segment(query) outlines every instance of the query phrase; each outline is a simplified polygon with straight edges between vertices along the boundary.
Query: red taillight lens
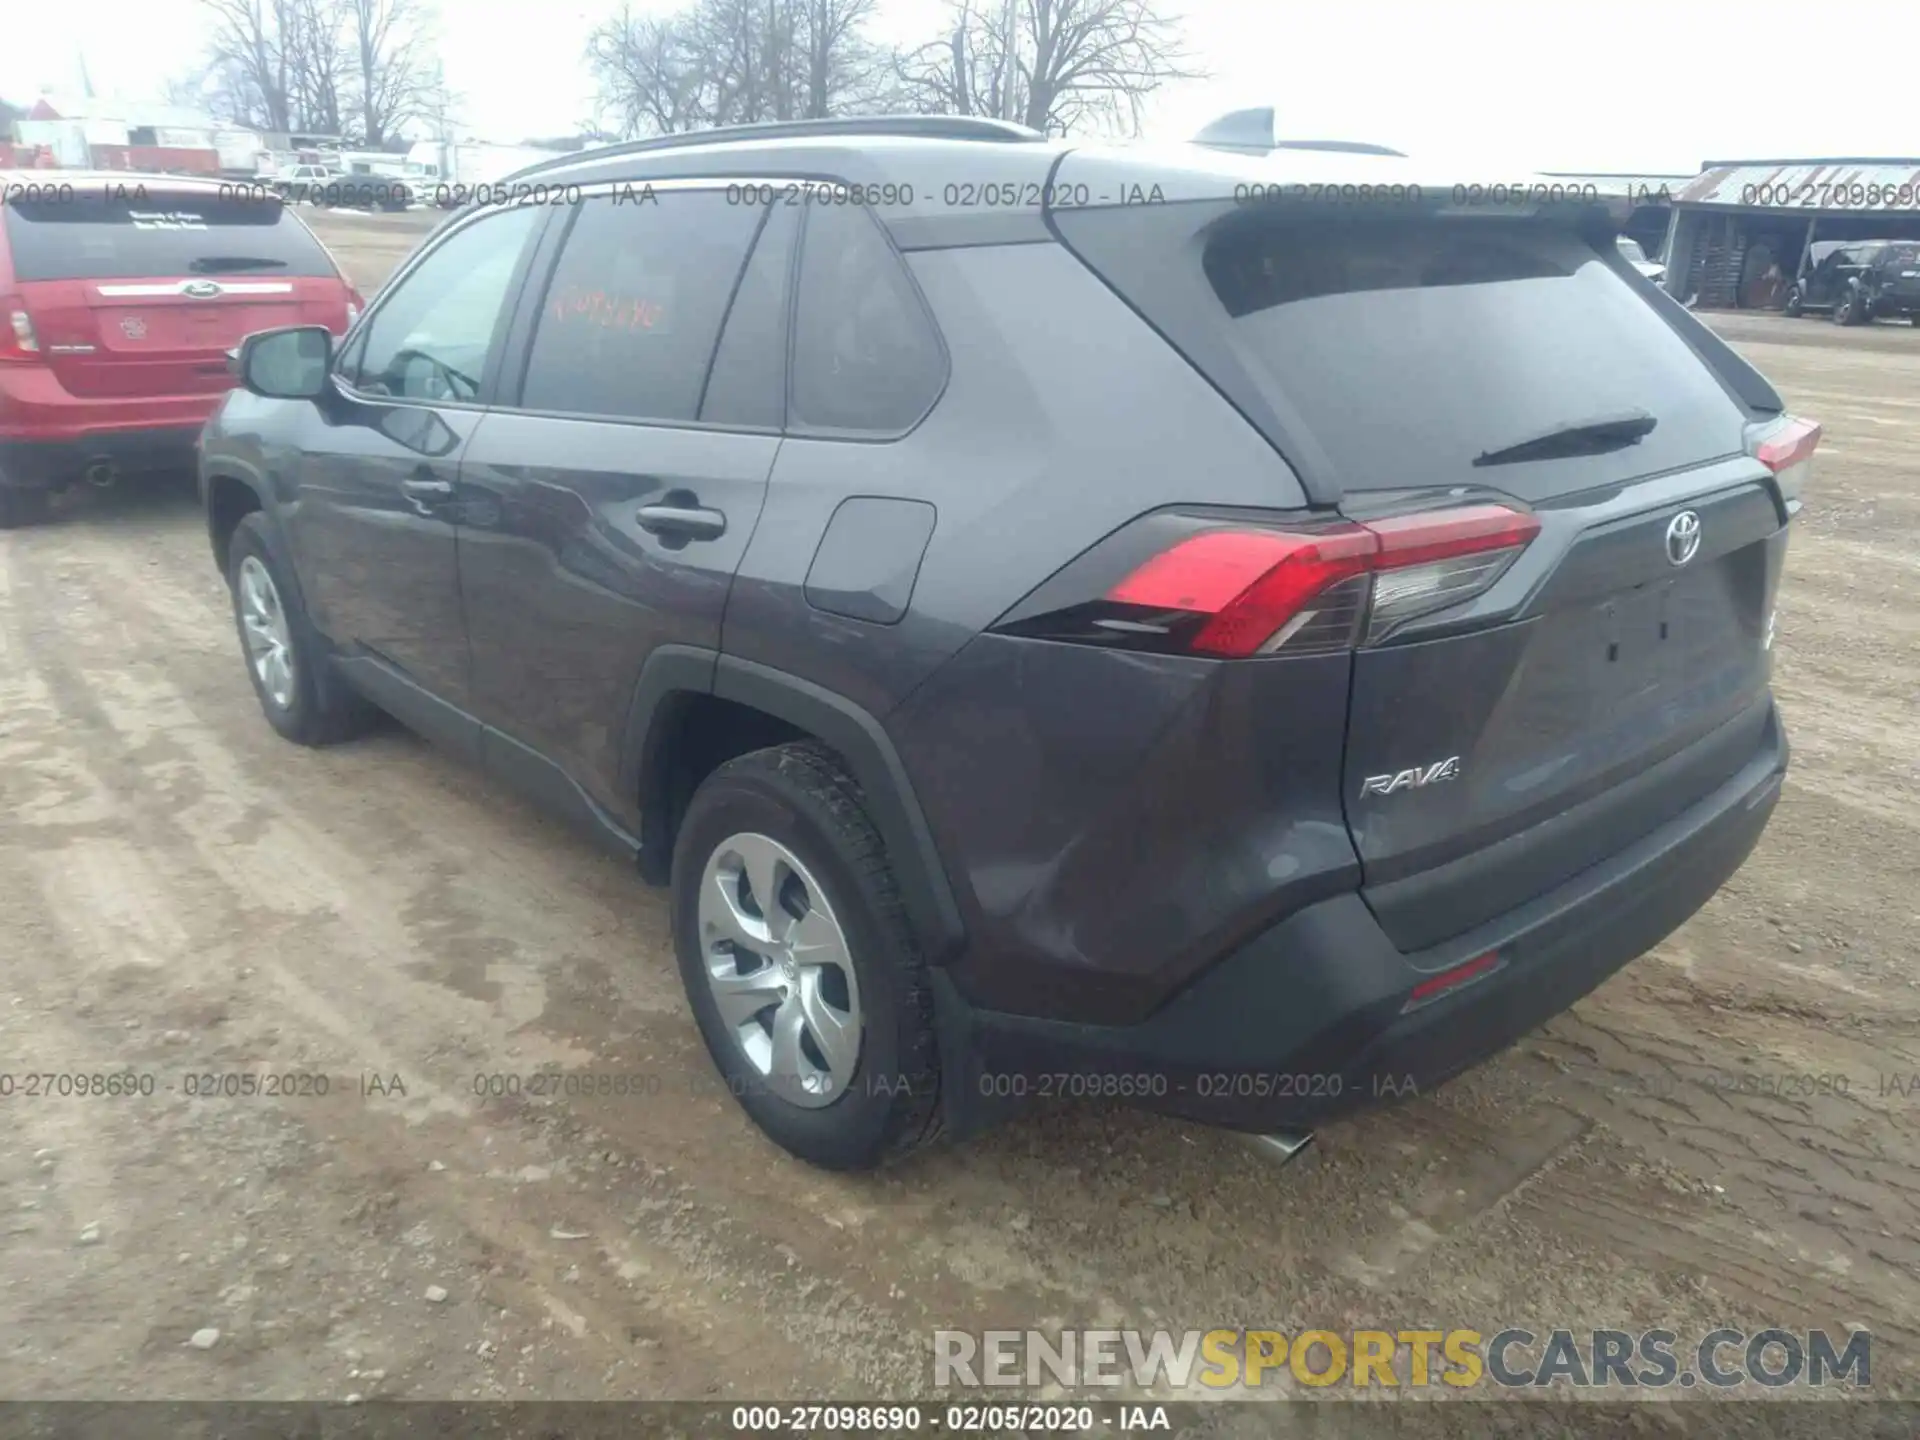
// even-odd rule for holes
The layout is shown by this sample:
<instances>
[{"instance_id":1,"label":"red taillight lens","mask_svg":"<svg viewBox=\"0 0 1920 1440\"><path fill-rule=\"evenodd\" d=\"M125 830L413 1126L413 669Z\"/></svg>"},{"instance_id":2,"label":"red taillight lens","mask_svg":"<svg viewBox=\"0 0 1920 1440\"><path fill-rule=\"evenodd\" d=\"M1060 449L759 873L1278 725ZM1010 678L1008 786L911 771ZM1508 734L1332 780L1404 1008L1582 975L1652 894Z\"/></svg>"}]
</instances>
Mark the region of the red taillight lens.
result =
<instances>
[{"instance_id":1,"label":"red taillight lens","mask_svg":"<svg viewBox=\"0 0 1920 1440\"><path fill-rule=\"evenodd\" d=\"M25 309L24 302L18 295L0 295L0 362L37 362L42 359L39 342L30 318Z\"/></svg>"},{"instance_id":2,"label":"red taillight lens","mask_svg":"<svg viewBox=\"0 0 1920 1440\"><path fill-rule=\"evenodd\" d=\"M1451 509L1283 530L1248 526L1205 529L1184 537L1136 567L1105 591L1101 602L1051 612L1008 627L1018 633L1111 644L1144 643L1150 648L1231 658L1277 653L1316 653L1379 641L1412 618L1458 603L1487 589L1540 530L1536 516L1503 505L1479 504Z\"/></svg>"},{"instance_id":3,"label":"red taillight lens","mask_svg":"<svg viewBox=\"0 0 1920 1440\"><path fill-rule=\"evenodd\" d=\"M1110 602L1207 617L1187 644L1196 653L1241 657L1276 648L1310 615L1308 603L1342 582L1367 573L1379 541L1359 526L1341 525L1314 532L1227 530L1204 532L1151 559L1108 592Z\"/></svg>"},{"instance_id":4,"label":"red taillight lens","mask_svg":"<svg viewBox=\"0 0 1920 1440\"><path fill-rule=\"evenodd\" d=\"M1822 428L1818 423L1792 416L1786 416L1753 434L1749 446L1750 452L1774 474L1784 499L1792 506L1799 501L1811 466L1811 461L1822 435Z\"/></svg>"},{"instance_id":5,"label":"red taillight lens","mask_svg":"<svg viewBox=\"0 0 1920 1440\"><path fill-rule=\"evenodd\" d=\"M1816 449L1822 434L1822 428L1818 423L1794 417L1786 417L1785 422L1757 438L1753 452L1758 459L1776 474L1782 470L1810 459Z\"/></svg>"}]
</instances>

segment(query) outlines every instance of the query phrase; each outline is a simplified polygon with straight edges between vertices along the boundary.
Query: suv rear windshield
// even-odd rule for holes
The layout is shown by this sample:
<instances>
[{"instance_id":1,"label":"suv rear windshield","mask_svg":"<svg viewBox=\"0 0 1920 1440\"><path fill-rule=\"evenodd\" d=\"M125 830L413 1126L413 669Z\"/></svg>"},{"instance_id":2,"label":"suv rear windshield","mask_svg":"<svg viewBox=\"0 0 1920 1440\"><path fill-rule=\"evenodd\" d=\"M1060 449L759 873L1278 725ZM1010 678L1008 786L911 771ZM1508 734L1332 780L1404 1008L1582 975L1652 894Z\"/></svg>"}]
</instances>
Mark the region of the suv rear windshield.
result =
<instances>
[{"instance_id":1,"label":"suv rear windshield","mask_svg":"<svg viewBox=\"0 0 1920 1440\"><path fill-rule=\"evenodd\" d=\"M1745 416L1706 364L1576 232L1551 222L1476 217L1379 219L1243 216L1215 230L1201 261L1242 356L1326 457L1347 491L1484 484L1533 500L1738 452ZM1637 445L1602 453L1478 466L1475 458L1584 421L1643 412L1658 423Z\"/></svg>"},{"instance_id":2,"label":"suv rear windshield","mask_svg":"<svg viewBox=\"0 0 1920 1440\"><path fill-rule=\"evenodd\" d=\"M16 280L103 279L259 272L283 276L331 277L335 273L326 253L308 231L276 201L179 194L149 194L138 200L99 196L58 199L12 200L1 207Z\"/></svg>"}]
</instances>

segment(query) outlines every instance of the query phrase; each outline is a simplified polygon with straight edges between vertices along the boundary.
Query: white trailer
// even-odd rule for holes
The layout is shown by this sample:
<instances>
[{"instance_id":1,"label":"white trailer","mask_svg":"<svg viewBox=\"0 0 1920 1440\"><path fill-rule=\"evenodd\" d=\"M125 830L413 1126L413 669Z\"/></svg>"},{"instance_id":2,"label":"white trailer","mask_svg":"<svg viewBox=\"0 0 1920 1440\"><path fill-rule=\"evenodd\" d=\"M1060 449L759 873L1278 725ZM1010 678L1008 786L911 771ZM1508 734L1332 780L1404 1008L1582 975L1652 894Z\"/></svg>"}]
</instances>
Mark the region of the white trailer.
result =
<instances>
[{"instance_id":1,"label":"white trailer","mask_svg":"<svg viewBox=\"0 0 1920 1440\"><path fill-rule=\"evenodd\" d=\"M489 144L481 142L422 141L413 146L406 159L419 168L423 184L447 204L459 204L472 197L475 189L498 183L517 170L557 157L561 152L530 146Z\"/></svg>"}]
</instances>

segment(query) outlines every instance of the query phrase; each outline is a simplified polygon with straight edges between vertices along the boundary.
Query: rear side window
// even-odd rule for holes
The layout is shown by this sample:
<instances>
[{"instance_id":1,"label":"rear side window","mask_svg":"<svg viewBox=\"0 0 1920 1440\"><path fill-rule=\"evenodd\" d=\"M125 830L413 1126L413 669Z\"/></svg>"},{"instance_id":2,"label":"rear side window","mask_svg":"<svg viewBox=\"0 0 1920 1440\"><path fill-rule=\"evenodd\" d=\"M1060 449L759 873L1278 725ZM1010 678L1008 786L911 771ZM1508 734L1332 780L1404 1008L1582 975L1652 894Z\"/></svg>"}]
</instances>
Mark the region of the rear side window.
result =
<instances>
[{"instance_id":1,"label":"rear side window","mask_svg":"<svg viewBox=\"0 0 1920 1440\"><path fill-rule=\"evenodd\" d=\"M809 206L803 239L795 324L790 422L797 429L898 435L918 422L938 397L946 378L946 355L912 279L878 225L863 207L836 204Z\"/></svg>"},{"instance_id":2,"label":"rear side window","mask_svg":"<svg viewBox=\"0 0 1920 1440\"><path fill-rule=\"evenodd\" d=\"M1573 231L1550 223L1488 219L1294 220L1246 215L1220 229L1204 252L1203 269L1240 349L1327 456L1345 489L1356 490L1489 484L1530 499L1737 452L1744 417L1710 370L1652 308ZM1475 459L1565 426L1629 412L1649 413L1658 423L1630 452L1540 459L1482 468Z\"/></svg>"},{"instance_id":3,"label":"rear side window","mask_svg":"<svg viewBox=\"0 0 1920 1440\"><path fill-rule=\"evenodd\" d=\"M521 402L522 408L621 419L680 422L695 421L721 324L739 282L762 210L727 202L723 191L661 192L644 204L613 197L588 199L579 207L545 296L532 340Z\"/></svg>"},{"instance_id":4,"label":"rear side window","mask_svg":"<svg viewBox=\"0 0 1920 1440\"><path fill-rule=\"evenodd\" d=\"M17 280L104 279L257 273L280 276L333 277L336 272L321 245L277 200L221 198L216 196L151 194L135 200L99 195L12 201L1 207Z\"/></svg>"}]
</instances>

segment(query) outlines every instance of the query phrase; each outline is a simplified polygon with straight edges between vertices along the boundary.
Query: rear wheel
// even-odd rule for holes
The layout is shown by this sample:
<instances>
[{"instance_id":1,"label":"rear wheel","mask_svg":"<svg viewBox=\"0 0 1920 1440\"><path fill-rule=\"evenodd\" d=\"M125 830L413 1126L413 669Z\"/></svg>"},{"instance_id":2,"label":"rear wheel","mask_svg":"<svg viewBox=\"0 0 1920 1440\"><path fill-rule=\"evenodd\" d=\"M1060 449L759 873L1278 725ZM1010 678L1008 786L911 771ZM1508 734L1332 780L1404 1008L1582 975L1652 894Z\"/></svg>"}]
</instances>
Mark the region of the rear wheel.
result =
<instances>
[{"instance_id":1,"label":"rear wheel","mask_svg":"<svg viewBox=\"0 0 1920 1440\"><path fill-rule=\"evenodd\" d=\"M50 503L50 491L43 489L17 489L0 485L0 529L12 529L40 523L46 519Z\"/></svg>"},{"instance_id":2,"label":"rear wheel","mask_svg":"<svg viewBox=\"0 0 1920 1440\"><path fill-rule=\"evenodd\" d=\"M257 512L242 518L229 544L229 575L236 625L248 674L266 719L281 735L297 743L316 746L336 742L364 731L374 716L372 708L335 676L325 644L306 618L285 569L274 554L269 533L261 516Z\"/></svg>"},{"instance_id":3,"label":"rear wheel","mask_svg":"<svg viewBox=\"0 0 1920 1440\"><path fill-rule=\"evenodd\" d=\"M697 789L680 830L673 859L673 934L685 986L705 1043L734 1097L772 1140L802 1159L831 1170L862 1170L907 1153L937 1135L940 1113L931 997L921 952L908 926L893 873L858 786L836 754L804 742L755 752L722 765Z\"/></svg>"},{"instance_id":4,"label":"rear wheel","mask_svg":"<svg viewBox=\"0 0 1920 1440\"><path fill-rule=\"evenodd\" d=\"M1849 289L1843 292L1836 301L1830 317L1834 325L1847 326L1856 323L1857 294Z\"/></svg>"},{"instance_id":5,"label":"rear wheel","mask_svg":"<svg viewBox=\"0 0 1920 1440\"><path fill-rule=\"evenodd\" d=\"M1804 298L1798 285L1789 287L1784 306L1784 312L1788 318L1799 318L1804 312Z\"/></svg>"}]
</instances>

